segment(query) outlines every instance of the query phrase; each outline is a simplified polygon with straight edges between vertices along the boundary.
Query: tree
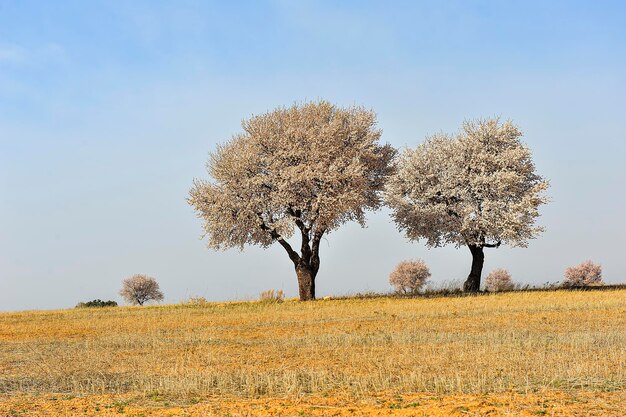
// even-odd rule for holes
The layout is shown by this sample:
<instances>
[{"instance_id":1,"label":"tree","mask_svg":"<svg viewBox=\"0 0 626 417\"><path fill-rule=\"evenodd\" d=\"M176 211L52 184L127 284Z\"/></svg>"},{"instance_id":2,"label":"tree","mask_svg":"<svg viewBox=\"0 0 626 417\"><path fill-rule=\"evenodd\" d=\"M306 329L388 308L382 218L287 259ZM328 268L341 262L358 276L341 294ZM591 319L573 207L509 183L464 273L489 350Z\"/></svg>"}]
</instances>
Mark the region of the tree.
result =
<instances>
[{"instance_id":1,"label":"tree","mask_svg":"<svg viewBox=\"0 0 626 417\"><path fill-rule=\"evenodd\" d=\"M381 203L384 182L391 172L391 161L395 153L391 146L377 144L382 131L376 128L375 114L360 107L340 108L324 101L277 109L242 122L243 131L211 154L207 166L212 181L195 180L188 200L203 221L209 247L219 250L234 247L242 249L247 243L267 248L276 241L284 248L293 264L296 272L301 300L315 300L315 280L320 264L319 251L321 238L349 220L365 225L364 211L368 209L378 209ZM300 235L300 252L296 251L287 240L297 231Z\"/></svg>"},{"instance_id":2,"label":"tree","mask_svg":"<svg viewBox=\"0 0 626 417\"><path fill-rule=\"evenodd\" d=\"M154 278L145 275L137 274L129 278L123 280L123 285L120 294L125 301L134 305L141 305L150 300L159 301L163 300L163 294L160 290L159 285Z\"/></svg>"},{"instance_id":3,"label":"tree","mask_svg":"<svg viewBox=\"0 0 626 417\"><path fill-rule=\"evenodd\" d=\"M603 285L602 274L602 269L600 264L595 264L590 259L576 266L569 267L565 270L563 286L568 287L575 287L595 285Z\"/></svg>"},{"instance_id":4,"label":"tree","mask_svg":"<svg viewBox=\"0 0 626 417\"><path fill-rule=\"evenodd\" d=\"M515 286L512 280L511 274L505 269L500 268L492 271L487 277L485 282L485 286L486 290L491 292L508 291L513 290Z\"/></svg>"},{"instance_id":5,"label":"tree","mask_svg":"<svg viewBox=\"0 0 626 417\"><path fill-rule=\"evenodd\" d=\"M511 122L500 123L499 118L464 123L461 133L455 136L440 134L430 137L415 149L407 149L399 159L397 172L389 181L385 199L393 211L392 215L400 231L404 231L410 240L425 239L428 247L439 247L447 244L466 245L472 254L472 264L470 273L464 284L464 290L470 292L479 291L484 258L484 248L496 248L503 244L525 247L528 240L537 236L543 229L535 225L535 219L539 216L538 207L548 201L542 194L548 187L548 182L536 173L529 148L520 142L522 132Z\"/></svg>"},{"instance_id":6,"label":"tree","mask_svg":"<svg viewBox=\"0 0 626 417\"><path fill-rule=\"evenodd\" d=\"M389 276L389 283L399 292L406 294L415 294L420 289L421 289L431 275L428 267L424 261L420 259L421 260L407 261L403 261L399 263Z\"/></svg>"}]
</instances>

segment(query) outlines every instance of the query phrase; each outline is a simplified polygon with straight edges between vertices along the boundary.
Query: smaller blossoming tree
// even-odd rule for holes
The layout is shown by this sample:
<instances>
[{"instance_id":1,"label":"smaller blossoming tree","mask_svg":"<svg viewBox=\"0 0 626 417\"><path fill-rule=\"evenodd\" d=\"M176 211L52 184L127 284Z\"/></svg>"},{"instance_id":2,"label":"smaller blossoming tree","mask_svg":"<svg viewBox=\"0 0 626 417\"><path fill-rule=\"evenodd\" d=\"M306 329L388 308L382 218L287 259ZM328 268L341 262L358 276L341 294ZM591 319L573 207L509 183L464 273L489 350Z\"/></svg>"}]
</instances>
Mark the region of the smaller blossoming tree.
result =
<instances>
[{"instance_id":1,"label":"smaller blossoming tree","mask_svg":"<svg viewBox=\"0 0 626 417\"><path fill-rule=\"evenodd\" d=\"M464 292L479 292L486 248L497 248L504 244L516 247L526 247L530 239L537 237L544 229L535 223L539 215L539 207L549 200L544 194L548 187L548 181L536 173L530 149L521 141L522 131L510 121L502 122L498 118L464 122L461 133L454 135L438 134L431 137L414 149L406 149L398 160L396 173L389 179L386 189L386 202L392 210L392 216L399 230L404 232L411 241L425 240L428 247L440 247L449 244L468 247L473 258L470 272L464 284Z\"/></svg>"},{"instance_id":2,"label":"smaller blossoming tree","mask_svg":"<svg viewBox=\"0 0 626 417\"><path fill-rule=\"evenodd\" d=\"M514 284L511 277L511 274L505 269L500 268L492 271L487 277L485 283L485 289L490 292L509 291L514 288Z\"/></svg>"},{"instance_id":3,"label":"smaller blossoming tree","mask_svg":"<svg viewBox=\"0 0 626 417\"><path fill-rule=\"evenodd\" d=\"M146 302L151 300L160 301L164 298L163 294L160 290L159 285L154 278L145 275L137 274L124 280L120 294L125 301L134 305L142 305Z\"/></svg>"},{"instance_id":4,"label":"smaller blossoming tree","mask_svg":"<svg viewBox=\"0 0 626 417\"><path fill-rule=\"evenodd\" d=\"M568 287L572 287L596 285L603 285L602 274L602 270L601 265L595 263L590 260L588 260L576 266L570 267L565 270L563 286Z\"/></svg>"},{"instance_id":5,"label":"smaller blossoming tree","mask_svg":"<svg viewBox=\"0 0 626 417\"><path fill-rule=\"evenodd\" d=\"M397 291L406 294L413 294L420 290L431 275L428 267L423 260L419 260L403 261L399 263L389 276L389 282Z\"/></svg>"}]
</instances>

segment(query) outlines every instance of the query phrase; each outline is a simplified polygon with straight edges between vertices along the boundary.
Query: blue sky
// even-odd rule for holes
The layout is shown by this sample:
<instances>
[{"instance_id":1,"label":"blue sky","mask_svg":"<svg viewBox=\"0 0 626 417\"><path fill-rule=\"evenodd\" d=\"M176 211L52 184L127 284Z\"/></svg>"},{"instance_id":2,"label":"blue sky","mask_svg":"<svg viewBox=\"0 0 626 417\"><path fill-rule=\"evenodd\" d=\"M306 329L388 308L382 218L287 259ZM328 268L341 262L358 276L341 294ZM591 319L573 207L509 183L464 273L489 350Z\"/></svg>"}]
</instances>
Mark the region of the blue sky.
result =
<instances>
[{"instance_id":1,"label":"blue sky","mask_svg":"<svg viewBox=\"0 0 626 417\"><path fill-rule=\"evenodd\" d=\"M209 150L239 131L242 118L297 101L323 98L341 105L361 104L376 111L384 140L398 147L414 146L430 133L456 131L464 119L497 115L514 120L525 133L524 141L533 149L539 172L550 179L552 203L544 207L540 221L548 231L525 249L503 248L487 251L485 271L506 266L517 281L531 283L561 280L564 268L589 258L602 263L607 282L625 282L626 194L626 105L626 5L622 2L487 2L156 2L0 1L0 310L68 307L91 298L115 299L122 279L137 272L156 276L170 303L195 295L212 299L255 298L262 289L281 288L293 296L297 291L293 269L281 248L211 252L201 240L201 224L185 201L193 177L206 177L204 166ZM431 267L434 282L464 279L471 257L465 248L426 249L422 243L409 243L395 229L385 210L369 215L369 228L347 225L324 241L318 284L319 295L388 289L387 274L400 259L423 258Z\"/></svg>"}]
</instances>

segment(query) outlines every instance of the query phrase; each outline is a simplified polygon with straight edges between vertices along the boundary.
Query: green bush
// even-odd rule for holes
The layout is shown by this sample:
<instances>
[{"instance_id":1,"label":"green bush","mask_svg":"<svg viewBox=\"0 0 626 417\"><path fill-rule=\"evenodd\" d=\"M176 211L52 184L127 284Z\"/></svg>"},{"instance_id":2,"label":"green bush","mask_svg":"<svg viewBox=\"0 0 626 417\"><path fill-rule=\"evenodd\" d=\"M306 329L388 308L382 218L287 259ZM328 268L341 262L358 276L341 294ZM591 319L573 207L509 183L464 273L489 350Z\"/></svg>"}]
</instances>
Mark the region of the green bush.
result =
<instances>
[{"instance_id":1,"label":"green bush","mask_svg":"<svg viewBox=\"0 0 626 417\"><path fill-rule=\"evenodd\" d=\"M111 300L107 301L100 300L100 299L90 301L86 302L79 302L76 306L76 308L80 308L101 307L115 307L118 305L117 302Z\"/></svg>"}]
</instances>

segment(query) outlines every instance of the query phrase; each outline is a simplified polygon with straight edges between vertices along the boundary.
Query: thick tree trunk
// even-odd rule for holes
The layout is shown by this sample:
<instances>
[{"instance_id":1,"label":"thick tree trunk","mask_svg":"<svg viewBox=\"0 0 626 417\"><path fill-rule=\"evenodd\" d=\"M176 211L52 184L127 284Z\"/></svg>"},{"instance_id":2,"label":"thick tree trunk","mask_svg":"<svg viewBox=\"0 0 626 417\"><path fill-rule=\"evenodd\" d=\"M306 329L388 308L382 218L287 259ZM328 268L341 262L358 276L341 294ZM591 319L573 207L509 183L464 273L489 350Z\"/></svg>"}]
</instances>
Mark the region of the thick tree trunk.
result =
<instances>
[{"instance_id":1,"label":"thick tree trunk","mask_svg":"<svg viewBox=\"0 0 626 417\"><path fill-rule=\"evenodd\" d=\"M300 301L304 301L315 300L315 283L316 271L311 266L305 265L297 265L296 268L297 279L298 279Z\"/></svg>"},{"instance_id":2,"label":"thick tree trunk","mask_svg":"<svg viewBox=\"0 0 626 417\"><path fill-rule=\"evenodd\" d=\"M294 251L289 243L285 240L275 231L263 225L262 229L270 231L272 238L278 241L288 254L295 267L298 283L300 301L304 301L315 300L315 279L320 266L319 251L319 247L320 241L326 229L322 228L313 232L313 225L307 226L302 222L300 210L295 210L289 207L288 211L294 218L295 223L300 230L302 238L301 247L301 255ZM320 215L318 211L316 215Z\"/></svg>"},{"instance_id":3,"label":"thick tree trunk","mask_svg":"<svg viewBox=\"0 0 626 417\"><path fill-rule=\"evenodd\" d=\"M478 292L480 289L481 277L484 261L484 250L482 246L472 245L468 245L469 248L472 255L472 264L470 273L467 279L464 284L464 288L463 288L465 292Z\"/></svg>"}]
</instances>

